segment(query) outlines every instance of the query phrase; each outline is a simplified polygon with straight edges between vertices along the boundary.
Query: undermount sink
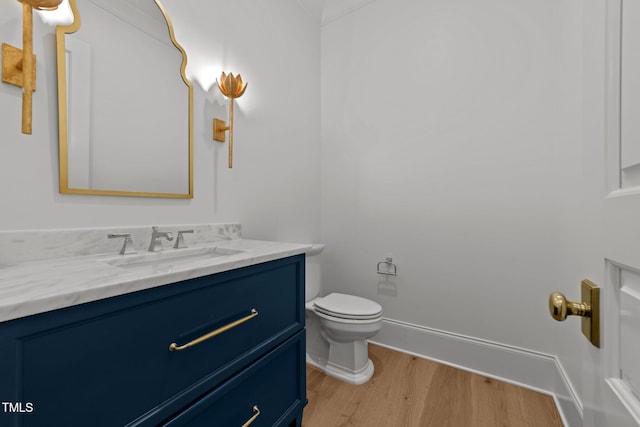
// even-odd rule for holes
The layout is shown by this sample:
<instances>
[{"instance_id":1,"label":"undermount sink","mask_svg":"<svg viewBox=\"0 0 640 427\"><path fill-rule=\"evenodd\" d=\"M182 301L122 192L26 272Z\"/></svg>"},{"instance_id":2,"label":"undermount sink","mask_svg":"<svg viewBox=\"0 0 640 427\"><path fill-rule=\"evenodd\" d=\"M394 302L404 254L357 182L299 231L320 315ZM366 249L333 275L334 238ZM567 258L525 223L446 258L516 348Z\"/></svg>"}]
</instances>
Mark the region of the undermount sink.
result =
<instances>
[{"instance_id":1,"label":"undermount sink","mask_svg":"<svg viewBox=\"0 0 640 427\"><path fill-rule=\"evenodd\" d=\"M243 252L244 251L215 247L204 247L200 248L169 249L158 252L150 252L121 256L107 260L102 261L121 268L137 268L147 266L159 266L172 267L177 264L227 256Z\"/></svg>"}]
</instances>

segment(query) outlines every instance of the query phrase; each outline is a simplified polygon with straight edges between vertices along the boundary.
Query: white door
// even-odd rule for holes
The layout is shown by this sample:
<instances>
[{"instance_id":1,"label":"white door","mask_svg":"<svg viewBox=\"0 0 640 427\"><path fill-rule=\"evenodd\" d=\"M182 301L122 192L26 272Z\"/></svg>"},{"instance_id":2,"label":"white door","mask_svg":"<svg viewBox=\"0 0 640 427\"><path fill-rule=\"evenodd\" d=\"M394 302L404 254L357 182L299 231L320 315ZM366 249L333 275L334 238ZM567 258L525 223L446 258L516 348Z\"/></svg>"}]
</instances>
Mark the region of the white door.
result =
<instances>
[{"instance_id":1,"label":"white door","mask_svg":"<svg viewBox=\"0 0 640 427\"><path fill-rule=\"evenodd\" d=\"M583 161L584 167L583 198L587 228L584 233L588 238L582 251L587 262L584 275L601 286L601 345L599 349L585 340L581 353L583 360L583 411L584 427L613 427L640 426L640 0L602 0L594 2L584 2L584 59L583 66L584 110Z\"/></svg>"}]
</instances>

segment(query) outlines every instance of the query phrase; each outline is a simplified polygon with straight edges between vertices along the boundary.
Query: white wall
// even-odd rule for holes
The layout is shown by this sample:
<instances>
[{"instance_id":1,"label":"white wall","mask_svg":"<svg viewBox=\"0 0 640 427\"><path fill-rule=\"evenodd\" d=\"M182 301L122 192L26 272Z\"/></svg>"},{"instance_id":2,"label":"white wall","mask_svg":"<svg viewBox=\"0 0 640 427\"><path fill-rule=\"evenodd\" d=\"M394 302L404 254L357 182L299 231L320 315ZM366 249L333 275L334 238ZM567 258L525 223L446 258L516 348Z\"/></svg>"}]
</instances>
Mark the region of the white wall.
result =
<instances>
[{"instance_id":1,"label":"white wall","mask_svg":"<svg viewBox=\"0 0 640 427\"><path fill-rule=\"evenodd\" d=\"M582 172L580 168L582 28L580 2L572 0L513 1L509 0L376 0L322 27L322 226L326 249L323 279L328 291L345 291L381 302L385 317L476 338L559 356L575 387L580 388L580 359L573 356L571 347L582 344L578 323L556 324L547 313L547 297L555 289L572 296L578 293L581 272L566 267L578 235L571 216L575 212L571 195ZM376 274L376 263L391 255L398 267L398 277L389 279Z\"/></svg>"},{"instance_id":2,"label":"white wall","mask_svg":"<svg viewBox=\"0 0 640 427\"><path fill-rule=\"evenodd\" d=\"M319 144L319 24L296 2L281 0L259 3L247 0L223 1L168 0L163 3L172 18L178 40L187 50L189 57L187 72L190 77L213 82L222 70L240 73L250 83L245 96L237 101L235 127L235 160L233 169L228 169L226 163L227 144L220 144L211 140L213 116L226 119L228 106L216 88L205 92L195 84L195 157L194 179L195 194L193 200L180 200L64 195L58 193L57 114L54 30L35 17L34 49L37 56L37 90L34 95L33 136L20 134L21 89L0 83L0 168L1 230L98 226L240 221L247 237L311 242L319 236L320 149ZM21 45L21 5L17 2L0 2L0 41L17 46ZM140 122L152 117L141 111Z\"/></svg>"}]
</instances>

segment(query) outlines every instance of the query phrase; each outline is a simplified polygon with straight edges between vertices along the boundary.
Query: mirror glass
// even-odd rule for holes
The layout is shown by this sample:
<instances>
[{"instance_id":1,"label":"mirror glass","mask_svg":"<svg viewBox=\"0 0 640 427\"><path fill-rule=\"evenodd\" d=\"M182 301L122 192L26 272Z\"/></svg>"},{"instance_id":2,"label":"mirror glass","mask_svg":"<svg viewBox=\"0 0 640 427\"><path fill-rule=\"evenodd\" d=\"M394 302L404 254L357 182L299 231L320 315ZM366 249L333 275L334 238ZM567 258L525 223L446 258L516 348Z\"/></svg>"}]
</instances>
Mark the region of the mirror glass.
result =
<instances>
[{"instance_id":1,"label":"mirror glass","mask_svg":"<svg viewBox=\"0 0 640 427\"><path fill-rule=\"evenodd\" d=\"M170 20L159 0L69 0L75 21L70 25L56 27L59 112L60 193L156 197L193 198L193 87L185 76L186 54L183 48L176 42Z\"/></svg>"}]
</instances>

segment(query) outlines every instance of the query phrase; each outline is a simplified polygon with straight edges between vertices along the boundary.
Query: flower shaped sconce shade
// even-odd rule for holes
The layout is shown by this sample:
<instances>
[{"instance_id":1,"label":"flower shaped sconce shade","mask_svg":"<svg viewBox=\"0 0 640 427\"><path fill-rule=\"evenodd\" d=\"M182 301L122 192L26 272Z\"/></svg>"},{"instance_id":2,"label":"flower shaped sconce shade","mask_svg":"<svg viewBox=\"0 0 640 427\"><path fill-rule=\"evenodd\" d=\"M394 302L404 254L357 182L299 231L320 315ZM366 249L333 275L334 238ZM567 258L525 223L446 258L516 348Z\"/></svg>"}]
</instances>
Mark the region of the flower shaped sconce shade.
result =
<instances>
[{"instance_id":1,"label":"flower shaped sconce shade","mask_svg":"<svg viewBox=\"0 0 640 427\"><path fill-rule=\"evenodd\" d=\"M63 0L18 0L23 6L23 50L2 42L2 81L6 83L10 84L23 88L22 103L22 132L26 134L32 134L32 92L35 92L36 78L35 66L36 60L35 55L33 55L33 9L40 10L56 10Z\"/></svg>"},{"instance_id":2,"label":"flower shaped sconce shade","mask_svg":"<svg viewBox=\"0 0 640 427\"><path fill-rule=\"evenodd\" d=\"M214 118L213 123L214 128L213 135L213 139L220 142L225 142L225 131L229 130L228 165L229 169L233 167L233 111L234 99L241 97L244 93L248 84L243 81L241 75L235 76L231 73L227 74L223 71L220 78L217 82L219 88L223 95L229 98L229 123L228 125L221 119Z\"/></svg>"}]
</instances>

